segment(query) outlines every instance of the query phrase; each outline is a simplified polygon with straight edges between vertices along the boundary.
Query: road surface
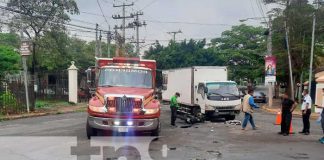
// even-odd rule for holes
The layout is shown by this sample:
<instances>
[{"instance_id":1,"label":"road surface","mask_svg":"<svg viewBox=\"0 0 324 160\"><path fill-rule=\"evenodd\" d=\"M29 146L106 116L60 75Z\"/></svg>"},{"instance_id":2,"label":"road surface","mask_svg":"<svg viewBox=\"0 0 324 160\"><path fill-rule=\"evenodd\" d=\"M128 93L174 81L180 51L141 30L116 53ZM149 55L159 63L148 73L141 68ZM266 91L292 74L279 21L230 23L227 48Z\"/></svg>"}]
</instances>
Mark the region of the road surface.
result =
<instances>
[{"instance_id":1,"label":"road surface","mask_svg":"<svg viewBox=\"0 0 324 160\"><path fill-rule=\"evenodd\" d=\"M279 126L273 125L276 116L259 110L255 115L255 121L259 129L254 132L248 124L247 131L242 131L240 126L228 125L221 121L215 122L207 122L189 127L180 120L177 120L178 128L172 128L169 124L170 111L167 106L163 106L162 119L162 131L159 139L151 142L148 150L152 159L171 159L198 160L210 159L239 160L301 160L305 159L314 160L323 160L324 145L319 143L318 140L322 135L320 126L313 121L311 123L311 134L307 136L296 133L288 137L278 135ZM70 145L81 144L81 153L86 153L89 149L90 141L86 139L85 126L87 113L71 113L65 114L39 117L0 122L0 155L15 154L21 154L22 159L34 159L30 157L35 157L39 159L46 158L47 155L40 152L49 152L50 149L54 150L55 146L60 149L72 154L69 159L90 159L87 154L78 157L68 148L59 147L62 143L55 142L48 148L42 144L39 149L36 143L40 143L48 137L48 141L56 137L66 142L73 141ZM115 154L107 154L108 152L100 152L97 158L107 160L119 158ZM300 131L302 126L300 118L293 118L293 127L295 132ZM138 155L129 151L131 159L140 159ZM22 154L29 146L33 147L26 156ZM37 140L26 142L24 141L25 136ZM131 136L124 136L122 135L115 138L126 139ZM237 118L242 120L242 114ZM15 150L9 148L17 146ZM23 138L17 140L16 137ZM147 137L142 135L138 137Z\"/></svg>"}]
</instances>

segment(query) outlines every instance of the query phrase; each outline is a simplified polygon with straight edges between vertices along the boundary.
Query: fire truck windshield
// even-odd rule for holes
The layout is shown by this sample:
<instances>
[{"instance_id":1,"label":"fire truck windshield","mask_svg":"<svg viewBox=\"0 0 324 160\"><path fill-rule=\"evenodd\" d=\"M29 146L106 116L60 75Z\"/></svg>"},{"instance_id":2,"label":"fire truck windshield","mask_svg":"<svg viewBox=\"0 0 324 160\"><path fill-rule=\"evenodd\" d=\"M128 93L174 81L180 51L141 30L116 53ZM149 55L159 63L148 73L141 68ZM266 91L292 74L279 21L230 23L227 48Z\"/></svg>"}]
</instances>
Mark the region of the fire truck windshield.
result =
<instances>
[{"instance_id":1,"label":"fire truck windshield","mask_svg":"<svg viewBox=\"0 0 324 160\"><path fill-rule=\"evenodd\" d=\"M149 70L139 69L119 68L103 68L105 69L101 69L99 79L99 86L102 87L107 86L112 87L116 86L123 87L127 87L148 88L152 88L152 72Z\"/></svg>"}]
</instances>

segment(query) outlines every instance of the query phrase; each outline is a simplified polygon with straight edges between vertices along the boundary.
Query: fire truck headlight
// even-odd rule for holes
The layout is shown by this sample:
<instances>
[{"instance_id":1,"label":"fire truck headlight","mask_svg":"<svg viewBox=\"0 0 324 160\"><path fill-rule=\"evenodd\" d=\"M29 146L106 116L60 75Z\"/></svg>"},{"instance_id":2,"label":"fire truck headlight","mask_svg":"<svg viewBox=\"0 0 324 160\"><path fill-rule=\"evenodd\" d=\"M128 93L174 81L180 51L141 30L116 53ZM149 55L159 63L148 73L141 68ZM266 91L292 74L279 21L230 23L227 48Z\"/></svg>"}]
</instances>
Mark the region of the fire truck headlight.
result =
<instances>
[{"instance_id":1,"label":"fire truck headlight","mask_svg":"<svg viewBox=\"0 0 324 160\"><path fill-rule=\"evenodd\" d=\"M158 113L160 109L158 108L151 108L149 109L144 109L146 110L145 113L145 114L149 115L150 114L154 114Z\"/></svg>"},{"instance_id":2,"label":"fire truck headlight","mask_svg":"<svg viewBox=\"0 0 324 160\"><path fill-rule=\"evenodd\" d=\"M127 121L127 125L129 126L133 126L133 121Z\"/></svg>"},{"instance_id":3,"label":"fire truck headlight","mask_svg":"<svg viewBox=\"0 0 324 160\"><path fill-rule=\"evenodd\" d=\"M117 126L119 126L120 125L120 121L114 121L114 125Z\"/></svg>"},{"instance_id":4,"label":"fire truck headlight","mask_svg":"<svg viewBox=\"0 0 324 160\"><path fill-rule=\"evenodd\" d=\"M101 113L106 113L107 112L107 108L105 107L98 107L90 105L89 104L89 109L94 112Z\"/></svg>"}]
</instances>

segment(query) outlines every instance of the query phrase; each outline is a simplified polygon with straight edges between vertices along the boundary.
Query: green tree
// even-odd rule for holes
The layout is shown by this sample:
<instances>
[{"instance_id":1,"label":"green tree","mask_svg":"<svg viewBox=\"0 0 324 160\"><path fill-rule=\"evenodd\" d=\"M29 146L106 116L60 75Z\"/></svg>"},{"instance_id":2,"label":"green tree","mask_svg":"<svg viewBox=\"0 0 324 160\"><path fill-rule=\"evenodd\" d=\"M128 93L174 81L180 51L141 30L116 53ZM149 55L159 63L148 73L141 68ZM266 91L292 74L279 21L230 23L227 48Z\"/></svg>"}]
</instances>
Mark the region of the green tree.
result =
<instances>
[{"instance_id":1,"label":"green tree","mask_svg":"<svg viewBox=\"0 0 324 160\"><path fill-rule=\"evenodd\" d=\"M223 59L225 62L223 65L229 66L230 72L230 78L235 80L244 79L248 79L253 80L262 77L264 72L264 58L266 51L266 37L264 34L266 30L262 27L258 27L248 26L243 24L238 26L233 26L231 30L225 31L222 33L221 37L212 40L211 46L215 51L219 58Z\"/></svg>"},{"instance_id":2,"label":"green tree","mask_svg":"<svg viewBox=\"0 0 324 160\"><path fill-rule=\"evenodd\" d=\"M265 43L264 28L244 25L235 26L230 30L223 32L221 37L213 39L208 47L205 40L199 41L191 40L178 43L171 41L169 42L168 46L162 46L158 41L145 52L145 58L156 60L158 69L165 69L195 66L228 66L230 70L230 78L236 80L240 78L247 78L252 80L261 77L263 74L264 67Z\"/></svg>"},{"instance_id":3,"label":"green tree","mask_svg":"<svg viewBox=\"0 0 324 160\"><path fill-rule=\"evenodd\" d=\"M37 67L36 55L37 51L37 47L40 37L44 35L44 31L55 31L64 30L65 28L64 24L70 20L68 13L69 14L78 14L79 12L76 2L73 0L53 0L49 1L39 0L8 0L7 6L12 9L20 12L22 14L15 14L11 19L11 27L16 29L21 30L32 40L33 50L33 55L32 62L33 68L32 72L34 72L35 67Z\"/></svg>"},{"instance_id":4,"label":"green tree","mask_svg":"<svg viewBox=\"0 0 324 160\"><path fill-rule=\"evenodd\" d=\"M320 9L315 10L314 6L310 4L308 0L274 0L270 1L265 1L266 4L271 3L279 3L285 5L285 9L277 8L273 9L275 17L273 21L273 28L274 32L273 37L273 43L274 53L277 57L278 61L277 70L278 80L282 82L289 82L289 67L287 63L288 61L287 50L285 38L285 30L286 32L285 22L289 31L289 42L290 50L292 58L293 78L295 82L300 80L304 81L308 79L308 72L310 59L312 28L312 20L313 14L315 11L317 18L316 36L315 55L315 68L324 65L322 58L324 55L323 49L324 35L323 31L321 29L324 24L324 8L320 5Z\"/></svg>"},{"instance_id":5,"label":"green tree","mask_svg":"<svg viewBox=\"0 0 324 160\"><path fill-rule=\"evenodd\" d=\"M0 45L0 79L2 79L5 75L6 74L14 73L18 71L20 68L19 64L20 60L20 56L19 55L12 47Z\"/></svg>"},{"instance_id":6,"label":"green tree","mask_svg":"<svg viewBox=\"0 0 324 160\"><path fill-rule=\"evenodd\" d=\"M11 33L0 33L0 45L10 46L12 47L19 48L20 44L19 43L20 39L19 39L18 35Z\"/></svg>"}]
</instances>

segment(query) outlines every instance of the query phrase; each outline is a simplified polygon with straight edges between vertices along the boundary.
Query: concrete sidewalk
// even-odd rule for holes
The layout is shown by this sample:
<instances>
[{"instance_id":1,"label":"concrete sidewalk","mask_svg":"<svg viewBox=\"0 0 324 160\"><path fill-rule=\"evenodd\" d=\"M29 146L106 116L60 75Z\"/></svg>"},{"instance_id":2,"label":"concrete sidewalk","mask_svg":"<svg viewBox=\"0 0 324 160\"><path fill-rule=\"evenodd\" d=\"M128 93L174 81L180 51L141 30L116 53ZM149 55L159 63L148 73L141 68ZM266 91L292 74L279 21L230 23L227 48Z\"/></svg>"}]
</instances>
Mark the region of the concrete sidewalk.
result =
<instances>
[{"instance_id":1,"label":"concrete sidewalk","mask_svg":"<svg viewBox=\"0 0 324 160\"><path fill-rule=\"evenodd\" d=\"M85 103L81 103L71 106L62 106L50 108L46 108L36 109L35 111L28 113L17 114L9 115L4 115L0 116L0 121L12 120L16 119L27 118L43 116L50 115L60 114L78 112L85 112L87 109L87 104Z\"/></svg>"},{"instance_id":2,"label":"concrete sidewalk","mask_svg":"<svg viewBox=\"0 0 324 160\"><path fill-rule=\"evenodd\" d=\"M268 104L265 104L260 108L270 113L276 114L281 111L281 99L273 99L273 103L272 107L269 107ZM296 110L293 112L293 116L296 117L302 117L302 114L300 110ZM314 111L311 115L311 119L315 120L321 115L318 113L314 113Z\"/></svg>"}]
</instances>

